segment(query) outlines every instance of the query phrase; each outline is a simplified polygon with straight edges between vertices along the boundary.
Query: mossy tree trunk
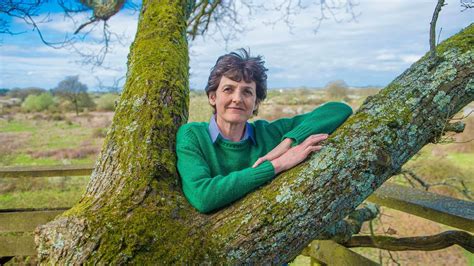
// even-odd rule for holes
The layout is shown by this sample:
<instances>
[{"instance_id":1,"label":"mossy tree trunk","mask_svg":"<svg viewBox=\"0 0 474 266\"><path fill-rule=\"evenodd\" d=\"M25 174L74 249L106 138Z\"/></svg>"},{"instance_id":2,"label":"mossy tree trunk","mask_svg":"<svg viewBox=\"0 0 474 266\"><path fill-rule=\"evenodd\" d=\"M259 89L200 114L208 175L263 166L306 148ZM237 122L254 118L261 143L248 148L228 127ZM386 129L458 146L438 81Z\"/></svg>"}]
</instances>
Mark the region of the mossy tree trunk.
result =
<instances>
[{"instance_id":1,"label":"mossy tree trunk","mask_svg":"<svg viewBox=\"0 0 474 266\"><path fill-rule=\"evenodd\" d=\"M198 214L187 202L180 191L175 165L174 145L177 128L186 121L188 105L188 58L186 38L186 1L152 1L144 1L137 34L129 56L129 67L125 89L86 192L78 204L55 220L39 228L36 233L37 248L42 263L153 263L242 262L262 262L279 263L291 260L326 228L351 212L389 177L398 172L403 164L427 143L440 135L448 119L474 99L474 74L473 25L438 46L438 58L435 63L426 56L412 66L377 95L369 98L354 116L333 134L325 148L305 163L279 176L270 183L229 207L211 215Z\"/></svg>"}]
</instances>

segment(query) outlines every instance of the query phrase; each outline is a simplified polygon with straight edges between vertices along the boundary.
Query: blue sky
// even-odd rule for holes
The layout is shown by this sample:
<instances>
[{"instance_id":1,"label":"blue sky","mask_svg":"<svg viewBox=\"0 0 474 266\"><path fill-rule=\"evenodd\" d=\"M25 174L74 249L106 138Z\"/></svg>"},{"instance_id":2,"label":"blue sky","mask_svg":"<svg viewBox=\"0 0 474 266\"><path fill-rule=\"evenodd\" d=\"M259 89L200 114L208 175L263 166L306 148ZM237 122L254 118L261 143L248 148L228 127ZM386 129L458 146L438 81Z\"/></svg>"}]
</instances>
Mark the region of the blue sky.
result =
<instances>
[{"instance_id":1,"label":"blue sky","mask_svg":"<svg viewBox=\"0 0 474 266\"><path fill-rule=\"evenodd\" d=\"M252 54L258 54L264 57L268 70L268 84L270 88L299 87L321 87L333 80L343 79L351 86L386 85L418 59L429 49L428 39L430 22L435 1L387 0L389 1L361 0L355 10L358 15L356 22L347 22L348 16L344 14L337 16L341 23L330 20L324 21L318 32L314 34L316 7L305 9L292 19L293 25L291 31L285 23L279 22L273 25L266 23L276 18L279 14L268 12L253 12L251 16L243 15L247 31L236 35L234 39L226 43L217 34L200 37L190 43L190 84L193 89L204 89L209 72L218 56L241 47L250 48ZM25 33L17 35L0 35L0 86L5 88L35 86L48 89L54 87L65 77L71 75L80 75L80 80L92 89L97 88L99 79L107 86L126 74L126 60L130 44L135 36L138 13L131 10L123 10L109 20L110 30L122 36L122 45L115 41L111 47L111 52L107 57L103 67L94 67L80 64L82 58L72 49L53 49L41 43L37 34L17 19L10 19L11 30ZM474 9L462 12L458 0L448 0L440 15L437 26L441 30L441 40L454 34L474 21ZM51 22L42 24L41 29L48 40L53 41L61 40L67 32L71 33L77 27L52 4L43 7L43 12L49 11ZM101 48L96 42L101 32L96 28L85 41L75 46L82 51L93 51ZM83 14L76 18L79 23L86 20L89 14Z\"/></svg>"}]
</instances>

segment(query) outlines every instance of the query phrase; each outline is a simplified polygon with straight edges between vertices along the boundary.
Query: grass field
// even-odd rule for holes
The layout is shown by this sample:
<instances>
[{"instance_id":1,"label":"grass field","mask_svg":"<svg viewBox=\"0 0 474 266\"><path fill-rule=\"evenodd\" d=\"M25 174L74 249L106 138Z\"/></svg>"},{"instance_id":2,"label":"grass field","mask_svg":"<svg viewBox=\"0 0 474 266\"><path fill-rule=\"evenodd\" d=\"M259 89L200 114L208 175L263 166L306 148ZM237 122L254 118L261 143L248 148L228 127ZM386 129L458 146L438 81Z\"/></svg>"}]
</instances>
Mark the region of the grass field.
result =
<instances>
[{"instance_id":1,"label":"grass field","mask_svg":"<svg viewBox=\"0 0 474 266\"><path fill-rule=\"evenodd\" d=\"M112 120L113 112L90 112L77 116L73 114L51 115L39 113L24 114L20 113L0 115L0 167L44 165L90 165L94 163L105 137L105 133ZM452 137L455 143L433 144L427 145L404 166L431 183L449 182L454 186L460 187L460 181L467 185L470 190L474 192L474 141L469 141L474 138L474 117L468 117L465 121L467 125L465 131ZM89 177L52 177L50 178L38 178L0 179L0 208L62 207L71 206L79 199L87 184ZM271 120L282 117L291 116L312 110L316 106L328 100L323 91L313 90L290 90L286 91L270 90L266 101L261 104L258 117L253 118ZM389 228L396 228L398 236L405 236L432 234L447 230L447 228L427 220L385 208L384 214L376 227L379 233L383 233ZM442 264L473 265L474 257L458 247L453 247L445 250L433 252L395 252L391 253L403 264ZM191 97L189 121L208 121L212 111L203 92L192 92ZM381 256L379 251L364 249L358 251L378 262L381 257L383 263L388 265L395 264L386 252ZM435 186L430 191L464 199L474 195L464 195L455 189L443 186ZM348 99L355 110L370 92L361 90L352 92ZM390 181L409 185L407 180L401 176L395 176ZM297 261L303 263L307 262L303 260Z\"/></svg>"}]
</instances>

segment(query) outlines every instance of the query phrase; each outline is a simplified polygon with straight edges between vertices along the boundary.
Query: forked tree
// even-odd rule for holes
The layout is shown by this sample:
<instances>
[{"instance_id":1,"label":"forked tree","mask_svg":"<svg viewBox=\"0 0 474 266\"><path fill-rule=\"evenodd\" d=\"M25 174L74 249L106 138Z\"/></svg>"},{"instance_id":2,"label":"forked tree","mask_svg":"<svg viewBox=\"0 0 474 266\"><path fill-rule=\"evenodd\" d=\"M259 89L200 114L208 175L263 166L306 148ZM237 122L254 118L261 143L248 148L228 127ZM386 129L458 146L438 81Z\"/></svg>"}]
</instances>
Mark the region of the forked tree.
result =
<instances>
[{"instance_id":1,"label":"forked tree","mask_svg":"<svg viewBox=\"0 0 474 266\"><path fill-rule=\"evenodd\" d=\"M474 98L474 25L470 25L461 32L438 45L436 61L426 55L404 72L376 95L368 98L355 114L333 133L322 151L313 155L308 161L276 177L273 181L228 207L209 215L200 214L189 205L181 191L175 164L175 135L178 127L187 121L189 101L188 76L188 48L186 34L189 7L187 1L144 0L142 5L137 34L130 50L126 83L111 126L87 188L79 203L51 222L37 229L35 238L41 263L96 263L113 264L136 263L162 264L211 262L216 263L279 263L289 261L295 257L313 240L318 238L324 230L350 213L388 178L399 172L403 164L425 145L439 138L449 126L449 119Z\"/></svg>"}]
</instances>

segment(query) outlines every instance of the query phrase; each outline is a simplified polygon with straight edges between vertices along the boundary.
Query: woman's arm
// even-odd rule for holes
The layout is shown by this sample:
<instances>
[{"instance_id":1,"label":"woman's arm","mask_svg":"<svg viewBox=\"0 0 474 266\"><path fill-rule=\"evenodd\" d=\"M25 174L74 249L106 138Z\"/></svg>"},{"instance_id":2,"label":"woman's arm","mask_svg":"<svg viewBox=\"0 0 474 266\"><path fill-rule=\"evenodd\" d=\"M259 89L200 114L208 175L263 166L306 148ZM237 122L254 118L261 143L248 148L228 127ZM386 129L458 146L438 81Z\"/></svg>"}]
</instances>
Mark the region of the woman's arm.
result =
<instances>
[{"instance_id":1,"label":"woman's arm","mask_svg":"<svg viewBox=\"0 0 474 266\"><path fill-rule=\"evenodd\" d=\"M293 146L301 143L309 136L315 134L329 134L336 130L352 113L352 110L350 106L344 103L338 102L328 102L315 109L311 112L289 118L279 119L269 124L269 126L273 127L281 132L282 136L282 141L287 138L294 139Z\"/></svg>"},{"instance_id":2,"label":"woman's arm","mask_svg":"<svg viewBox=\"0 0 474 266\"><path fill-rule=\"evenodd\" d=\"M283 155L290 150L292 146L296 146L300 144L312 134L314 135L318 133L326 134L326 137L341 125L352 113L351 107L343 103L335 102L329 102L317 108L311 112L296 116L292 118L285 118L277 120L269 124L267 127L276 132L280 132L282 139L281 143L265 155L261 157L254 163L253 168L265 161L272 161ZM277 163L279 164L289 162L284 160L278 160ZM285 156L286 160L293 158L290 156ZM274 164L275 168L277 170L280 168ZM315 151L319 150L311 148ZM278 173L281 171L275 171Z\"/></svg>"},{"instance_id":3,"label":"woman's arm","mask_svg":"<svg viewBox=\"0 0 474 266\"><path fill-rule=\"evenodd\" d=\"M210 168L198 146L192 136L192 132L188 132L187 136L178 133L177 144L177 153L178 159L177 166L182 182L183 191L190 204L200 212L207 213L227 205L241 198L273 178L275 174L275 170L270 162L265 162L255 168L250 167L239 171L232 172L226 175L211 176Z\"/></svg>"}]
</instances>

